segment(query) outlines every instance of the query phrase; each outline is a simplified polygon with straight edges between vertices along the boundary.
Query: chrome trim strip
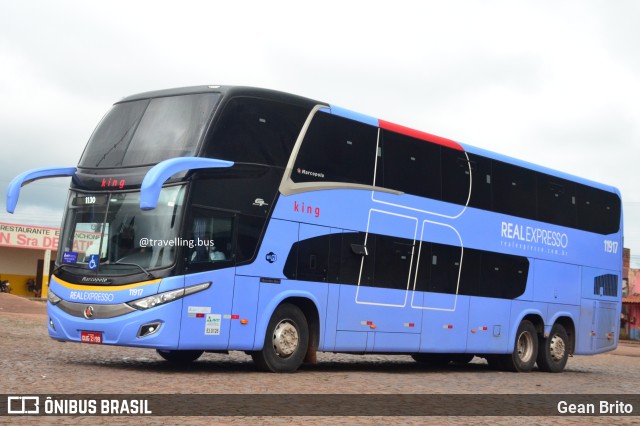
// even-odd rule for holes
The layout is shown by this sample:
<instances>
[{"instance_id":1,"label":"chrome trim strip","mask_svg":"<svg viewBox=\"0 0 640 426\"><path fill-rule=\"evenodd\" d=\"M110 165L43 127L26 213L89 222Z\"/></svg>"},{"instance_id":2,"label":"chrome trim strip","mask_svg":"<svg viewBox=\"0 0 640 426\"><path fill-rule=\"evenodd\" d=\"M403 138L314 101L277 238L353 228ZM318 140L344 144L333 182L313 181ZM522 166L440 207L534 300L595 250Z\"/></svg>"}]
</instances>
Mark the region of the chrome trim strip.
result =
<instances>
[{"instance_id":1,"label":"chrome trim strip","mask_svg":"<svg viewBox=\"0 0 640 426\"><path fill-rule=\"evenodd\" d=\"M92 304L71 302L62 300L54 306L58 307L64 312L75 317L86 318L84 313L88 306L93 306L93 316L88 320L99 319L105 319L112 318L128 314L135 311L135 309L125 303L104 305L98 304Z\"/></svg>"},{"instance_id":2,"label":"chrome trim strip","mask_svg":"<svg viewBox=\"0 0 640 426\"><path fill-rule=\"evenodd\" d=\"M306 192L322 190L345 189L365 190L372 191L384 192L396 195L401 195L405 193L399 191L370 185L339 182L307 182L295 183L291 178L293 168L306 133L315 115L320 109L325 108L331 109L329 105L318 104L312 110L307 118L297 139L279 187L279 192L285 196Z\"/></svg>"}]
</instances>

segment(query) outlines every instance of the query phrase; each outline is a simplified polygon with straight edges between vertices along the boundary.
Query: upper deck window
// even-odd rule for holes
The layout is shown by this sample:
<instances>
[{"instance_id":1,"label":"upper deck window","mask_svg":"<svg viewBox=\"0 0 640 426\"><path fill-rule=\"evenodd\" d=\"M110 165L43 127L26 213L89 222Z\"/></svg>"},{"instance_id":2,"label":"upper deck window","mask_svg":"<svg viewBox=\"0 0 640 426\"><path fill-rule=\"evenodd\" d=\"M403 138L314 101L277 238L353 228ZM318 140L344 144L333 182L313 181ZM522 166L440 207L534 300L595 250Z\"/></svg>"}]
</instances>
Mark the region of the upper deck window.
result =
<instances>
[{"instance_id":1,"label":"upper deck window","mask_svg":"<svg viewBox=\"0 0 640 426\"><path fill-rule=\"evenodd\" d=\"M220 119L216 121L215 130L207 136L202 156L232 161L239 163L250 163L281 167L285 167L299 133L310 110L299 106L263 99L247 97L238 97L230 100L225 106Z\"/></svg>"},{"instance_id":2,"label":"upper deck window","mask_svg":"<svg viewBox=\"0 0 640 426\"><path fill-rule=\"evenodd\" d=\"M380 186L423 197L441 200L442 190L441 159L441 149L439 145L390 131L383 131L382 135L383 142L382 151L383 167L378 168L378 182Z\"/></svg>"},{"instance_id":3,"label":"upper deck window","mask_svg":"<svg viewBox=\"0 0 640 426\"><path fill-rule=\"evenodd\" d=\"M337 182L372 185L374 181L374 171L376 155L377 133L377 128L366 124L322 112L315 115L307 132L295 162L293 173L291 177L294 182Z\"/></svg>"},{"instance_id":4,"label":"upper deck window","mask_svg":"<svg viewBox=\"0 0 640 426\"><path fill-rule=\"evenodd\" d=\"M133 101L116 104L107 114L95 130L79 163L80 167L91 168L111 168L155 164L166 159L183 156L195 155L196 149L220 95L213 93L204 93Z\"/></svg>"}]
</instances>

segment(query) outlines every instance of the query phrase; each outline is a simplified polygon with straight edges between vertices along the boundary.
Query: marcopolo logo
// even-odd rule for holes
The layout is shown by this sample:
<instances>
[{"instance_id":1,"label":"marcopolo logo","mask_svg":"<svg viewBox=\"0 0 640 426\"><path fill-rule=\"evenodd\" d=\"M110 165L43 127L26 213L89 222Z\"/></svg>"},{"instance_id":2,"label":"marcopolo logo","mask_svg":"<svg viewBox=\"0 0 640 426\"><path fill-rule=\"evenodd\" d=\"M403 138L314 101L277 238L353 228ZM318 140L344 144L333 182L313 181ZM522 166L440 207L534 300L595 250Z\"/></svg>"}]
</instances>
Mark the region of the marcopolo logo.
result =
<instances>
[{"instance_id":1,"label":"marcopolo logo","mask_svg":"<svg viewBox=\"0 0 640 426\"><path fill-rule=\"evenodd\" d=\"M87 319L92 319L94 316L94 307L92 306L87 306L84 311L84 317Z\"/></svg>"},{"instance_id":2,"label":"marcopolo logo","mask_svg":"<svg viewBox=\"0 0 640 426\"><path fill-rule=\"evenodd\" d=\"M297 171L298 174L300 174L315 177L324 179L325 177L324 173L319 172L309 171L304 169L298 168Z\"/></svg>"},{"instance_id":3,"label":"marcopolo logo","mask_svg":"<svg viewBox=\"0 0 640 426\"><path fill-rule=\"evenodd\" d=\"M81 278L81 282L86 283L106 284L110 284L111 280L107 278L99 277L90 277L84 276Z\"/></svg>"}]
</instances>

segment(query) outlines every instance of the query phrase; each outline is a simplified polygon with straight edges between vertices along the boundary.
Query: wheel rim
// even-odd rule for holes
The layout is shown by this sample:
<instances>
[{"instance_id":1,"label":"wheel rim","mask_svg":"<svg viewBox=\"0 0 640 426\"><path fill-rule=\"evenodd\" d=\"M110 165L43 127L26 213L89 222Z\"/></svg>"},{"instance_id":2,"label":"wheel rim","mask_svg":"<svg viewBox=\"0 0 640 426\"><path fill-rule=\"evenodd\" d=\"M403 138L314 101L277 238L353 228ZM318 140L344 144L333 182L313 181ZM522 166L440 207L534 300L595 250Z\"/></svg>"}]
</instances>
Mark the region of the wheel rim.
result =
<instances>
[{"instance_id":1,"label":"wheel rim","mask_svg":"<svg viewBox=\"0 0 640 426\"><path fill-rule=\"evenodd\" d=\"M529 332L524 332L519 335L517 346L517 350L519 359L524 363L528 362L532 359L533 355L534 347L533 337Z\"/></svg>"},{"instance_id":2,"label":"wheel rim","mask_svg":"<svg viewBox=\"0 0 640 426\"><path fill-rule=\"evenodd\" d=\"M556 334L551 339L549 348L551 357L554 361L559 362L564 358L566 349L564 340L560 336Z\"/></svg>"},{"instance_id":3,"label":"wheel rim","mask_svg":"<svg viewBox=\"0 0 640 426\"><path fill-rule=\"evenodd\" d=\"M280 358L286 358L292 355L297 348L299 343L299 337L297 328L288 320L281 320L274 329L273 338L273 346L276 353Z\"/></svg>"}]
</instances>

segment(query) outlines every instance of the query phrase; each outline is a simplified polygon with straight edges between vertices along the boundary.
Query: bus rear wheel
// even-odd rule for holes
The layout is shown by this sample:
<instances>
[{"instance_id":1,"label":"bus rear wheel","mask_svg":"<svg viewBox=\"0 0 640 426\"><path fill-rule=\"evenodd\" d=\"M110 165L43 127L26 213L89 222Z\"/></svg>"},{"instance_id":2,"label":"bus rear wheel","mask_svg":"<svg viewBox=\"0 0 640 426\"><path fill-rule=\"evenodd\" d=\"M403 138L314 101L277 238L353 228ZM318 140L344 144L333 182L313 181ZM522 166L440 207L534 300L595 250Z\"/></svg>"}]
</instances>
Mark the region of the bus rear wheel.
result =
<instances>
[{"instance_id":1,"label":"bus rear wheel","mask_svg":"<svg viewBox=\"0 0 640 426\"><path fill-rule=\"evenodd\" d=\"M306 354L309 342L309 334L307 320L302 311L295 304L283 303L276 308L269 322L265 337L263 349L251 353L252 358L260 370L277 373L286 373L295 372L302 363Z\"/></svg>"},{"instance_id":2,"label":"bus rear wheel","mask_svg":"<svg viewBox=\"0 0 640 426\"><path fill-rule=\"evenodd\" d=\"M538 355L538 341L536 328L529 320L523 320L520 324L517 330L513 353L499 356L500 360L499 364L505 369L509 371L520 372L528 372L532 370Z\"/></svg>"},{"instance_id":3,"label":"bus rear wheel","mask_svg":"<svg viewBox=\"0 0 640 426\"><path fill-rule=\"evenodd\" d=\"M204 351L200 350L155 350L161 357L167 361L173 364L180 365L185 365L190 363L198 359L202 355Z\"/></svg>"},{"instance_id":4,"label":"bus rear wheel","mask_svg":"<svg viewBox=\"0 0 640 426\"><path fill-rule=\"evenodd\" d=\"M541 371L557 373L563 371L567 362L569 354L569 344L567 332L562 324L554 324L548 337L540 340L540 346L537 358L537 365Z\"/></svg>"}]
</instances>

